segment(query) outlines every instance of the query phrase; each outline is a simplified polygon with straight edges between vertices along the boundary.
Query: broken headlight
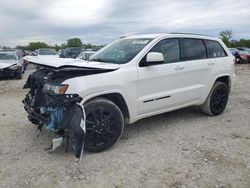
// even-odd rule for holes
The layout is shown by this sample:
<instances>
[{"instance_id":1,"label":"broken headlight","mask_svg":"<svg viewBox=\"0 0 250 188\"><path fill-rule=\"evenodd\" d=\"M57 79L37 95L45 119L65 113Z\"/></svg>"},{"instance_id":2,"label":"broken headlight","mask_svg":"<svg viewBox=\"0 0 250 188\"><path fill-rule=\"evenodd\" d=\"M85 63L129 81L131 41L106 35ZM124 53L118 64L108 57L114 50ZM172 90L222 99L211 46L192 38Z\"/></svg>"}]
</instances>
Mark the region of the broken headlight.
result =
<instances>
[{"instance_id":1,"label":"broken headlight","mask_svg":"<svg viewBox=\"0 0 250 188\"><path fill-rule=\"evenodd\" d=\"M43 88L43 92L48 93L52 93L57 95L61 95L65 94L66 90L68 89L68 85L65 84L61 85L53 85L46 83Z\"/></svg>"}]
</instances>

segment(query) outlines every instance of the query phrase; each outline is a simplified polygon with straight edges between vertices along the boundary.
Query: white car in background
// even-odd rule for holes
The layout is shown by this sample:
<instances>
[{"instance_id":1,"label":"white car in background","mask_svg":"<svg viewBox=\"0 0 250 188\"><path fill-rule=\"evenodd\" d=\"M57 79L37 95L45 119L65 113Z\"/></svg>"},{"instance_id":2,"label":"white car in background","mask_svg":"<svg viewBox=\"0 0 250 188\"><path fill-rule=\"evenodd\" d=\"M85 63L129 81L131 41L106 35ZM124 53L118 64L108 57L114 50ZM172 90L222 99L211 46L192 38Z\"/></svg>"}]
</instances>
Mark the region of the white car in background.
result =
<instances>
[{"instance_id":1,"label":"white car in background","mask_svg":"<svg viewBox=\"0 0 250 188\"><path fill-rule=\"evenodd\" d=\"M30 60L30 62L43 68L31 74L25 86L29 91L23 102L30 121L34 124L38 124L40 129L44 126L48 129L55 132L56 140L67 139L67 148L74 153L76 157L80 157L84 149L91 152L97 152L105 150L117 142L123 133L124 125L133 123L141 119L163 113L190 106L199 106L204 113L213 116L221 114L224 110L227 104L234 72L234 58L223 42L218 38L193 34L160 34L156 35L144 35L124 37L101 49L87 61L65 61L60 59L56 61Z\"/></svg>"},{"instance_id":2,"label":"white car in background","mask_svg":"<svg viewBox=\"0 0 250 188\"><path fill-rule=\"evenodd\" d=\"M77 58L78 59L87 60L97 52L91 51L82 51Z\"/></svg>"},{"instance_id":3,"label":"white car in background","mask_svg":"<svg viewBox=\"0 0 250 188\"><path fill-rule=\"evenodd\" d=\"M3 51L0 51L0 77L14 77L18 79L22 79L22 75L25 71L25 67L23 59L18 52L19 51L13 50L7 50Z\"/></svg>"}]
</instances>

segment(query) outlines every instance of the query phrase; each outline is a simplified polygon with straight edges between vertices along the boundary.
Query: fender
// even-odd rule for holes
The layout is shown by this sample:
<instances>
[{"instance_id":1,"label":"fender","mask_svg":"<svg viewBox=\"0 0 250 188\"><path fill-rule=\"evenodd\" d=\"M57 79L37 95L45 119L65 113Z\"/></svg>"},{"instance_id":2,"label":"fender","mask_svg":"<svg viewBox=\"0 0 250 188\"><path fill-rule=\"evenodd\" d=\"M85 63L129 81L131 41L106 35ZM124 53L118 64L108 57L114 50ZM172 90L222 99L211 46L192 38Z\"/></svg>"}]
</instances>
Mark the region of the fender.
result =
<instances>
[{"instance_id":1,"label":"fender","mask_svg":"<svg viewBox=\"0 0 250 188\"><path fill-rule=\"evenodd\" d=\"M208 87L207 88L207 89L204 94L202 100L204 102L208 96L216 80L221 77L228 76L230 80L229 81L229 86L230 88L228 89L231 89L232 75L231 75L227 73L221 73L219 74L218 74L212 78L210 83Z\"/></svg>"},{"instance_id":2,"label":"fender","mask_svg":"<svg viewBox=\"0 0 250 188\"><path fill-rule=\"evenodd\" d=\"M133 119L134 115L135 117L136 110L135 108L131 108L132 104L130 101L122 91L115 89L113 90L108 90L92 93L88 95L85 96L80 103L80 105L84 106L88 100L95 98L99 96L108 94L112 94L116 93L121 95L123 98L127 106L129 114L129 117Z\"/></svg>"}]
</instances>

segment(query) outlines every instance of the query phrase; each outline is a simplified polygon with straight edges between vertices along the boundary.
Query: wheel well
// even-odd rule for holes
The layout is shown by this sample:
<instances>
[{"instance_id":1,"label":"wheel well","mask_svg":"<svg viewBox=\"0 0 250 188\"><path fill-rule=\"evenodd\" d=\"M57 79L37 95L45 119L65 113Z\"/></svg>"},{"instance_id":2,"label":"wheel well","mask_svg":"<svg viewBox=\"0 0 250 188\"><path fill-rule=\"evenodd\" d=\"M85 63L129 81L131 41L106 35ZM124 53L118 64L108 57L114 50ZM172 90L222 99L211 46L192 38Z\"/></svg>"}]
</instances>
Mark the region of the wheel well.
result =
<instances>
[{"instance_id":1,"label":"wheel well","mask_svg":"<svg viewBox=\"0 0 250 188\"><path fill-rule=\"evenodd\" d=\"M124 120L125 124L129 124L130 119L129 112L127 105L124 99L121 94L117 93L110 93L112 94L107 94L101 95L94 97L95 98L104 98L109 100L116 104L119 108L123 114L124 118ZM93 100L93 98L86 101L89 102L87 101Z\"/></svg>"},{"instance_id":2,"label":"wheel well","mask_svg":"<svg viewBox=\"0 0 250 188\"><path fill-rule=\"evenodd\" d=\"M218 78L217 77L216 81L222 82L226 84L228 87L230 92L231 88L231 80L229 76L223 76Z\"/></svg>"}]
</instances>

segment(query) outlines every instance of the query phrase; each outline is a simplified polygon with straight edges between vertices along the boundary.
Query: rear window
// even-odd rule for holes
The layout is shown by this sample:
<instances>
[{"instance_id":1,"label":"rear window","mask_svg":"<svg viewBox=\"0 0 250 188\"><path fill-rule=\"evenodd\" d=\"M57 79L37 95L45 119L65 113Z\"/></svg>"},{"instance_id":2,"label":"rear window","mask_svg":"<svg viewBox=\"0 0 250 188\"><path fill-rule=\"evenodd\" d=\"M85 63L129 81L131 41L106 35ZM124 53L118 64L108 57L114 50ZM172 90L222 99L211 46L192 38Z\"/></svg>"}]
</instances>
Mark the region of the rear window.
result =
<instances>
[{"instance_id":1,"label":"rear window","mask_svg":"<svg viewBox=\"0 0 250 188\"><path fill-rule=\"evenodd\" d=\"M206 48L202 40L200 39L181 39L182 53L182 59L183 61L192 60L205 59L207 58L206 49Z\"/></svg>"},{"instance_id":2,"label":"rear window","mask_svg":"<svg viewBox=\"0 0 250 188\"><path fill-rule=\"evenodd\" d=\"M204 41L207 48L208 58L209 58L225 57L226 55L226 54L222 47L221 46L217 41L205 40Z\"/></svg>"}]
</instances>

